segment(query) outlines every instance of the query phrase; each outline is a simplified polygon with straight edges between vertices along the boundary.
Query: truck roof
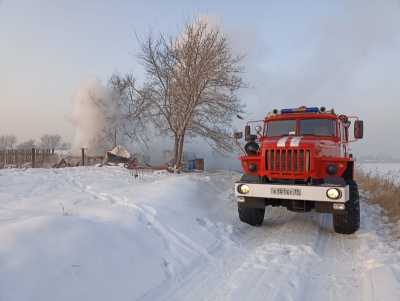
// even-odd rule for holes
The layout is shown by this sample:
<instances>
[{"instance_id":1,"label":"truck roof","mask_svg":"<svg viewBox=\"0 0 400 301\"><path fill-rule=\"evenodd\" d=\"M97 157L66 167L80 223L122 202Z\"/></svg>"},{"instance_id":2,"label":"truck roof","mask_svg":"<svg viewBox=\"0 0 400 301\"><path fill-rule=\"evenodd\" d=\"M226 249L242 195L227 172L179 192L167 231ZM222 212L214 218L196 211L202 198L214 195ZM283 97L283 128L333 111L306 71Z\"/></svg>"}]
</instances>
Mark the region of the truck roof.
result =
<instances>
[{"instance_id":1,"label":"truck roof","mask_svg":"<svg viewBox=\"0 0 400 301\"><path fill-rule=\"evenodd\" d=\"M266 116L265 121L280 120L304 119L337 119L337 115L333 113L294 113L290 114L278 114L270 115Z\"/></svg>"},{"instance_id":2,"label":"truck roof","mask_svg":"<svg viewBox=\"0 0 400 301\"><path fill-rule=\"evenodd\" d=\"M328 112L324 107L320 108L316 107L307 107L303 106L298 108L292 109L283 109L279 111L275 110L271 112L265 117L265 121L280 120L305 119L336 119L338 118L333 109Z\"/></svg>"}]
</instances>

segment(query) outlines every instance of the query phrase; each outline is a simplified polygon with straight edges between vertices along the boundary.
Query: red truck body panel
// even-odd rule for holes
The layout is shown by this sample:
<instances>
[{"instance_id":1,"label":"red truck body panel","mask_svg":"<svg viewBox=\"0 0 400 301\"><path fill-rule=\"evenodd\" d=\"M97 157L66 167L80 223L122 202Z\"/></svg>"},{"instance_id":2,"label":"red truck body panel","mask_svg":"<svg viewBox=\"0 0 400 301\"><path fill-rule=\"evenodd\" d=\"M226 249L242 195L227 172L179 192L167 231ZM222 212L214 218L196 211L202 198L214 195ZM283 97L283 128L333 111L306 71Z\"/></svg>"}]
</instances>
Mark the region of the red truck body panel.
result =
<instances>
[{"instance_id":1,"label":"red truck body panel","mask_svg":"<svg viewBox=\"0 0 400 301\"><path fill-rule=\"evenodd\" d=\"M336 176L342 176L352 158L348 153L348 127L344 127L342 118L332 112L322 113L312 113L300 112L302 113L278 114L272 114L268 116L262 121L263 125L263 134L258 136L256 141L259 145L259 149L256 155L245 155L240 157L244 174L257 175L261 177L266 177L270 180L276 180L283 179L296 180L323 179L329 176L327 169L328 164L334 164L337 169ZM295 135L272 137L266 136L266 129L268 122L279 120L302 120L304 119L328 119L335 120L335 134L331 136L317 136L309 135L303 136L297 135L299 132L299 122L297 122L296 131ZM255 164L257 167L255 171L250 171L249 164Z\"/></svg>"}]
</instances>

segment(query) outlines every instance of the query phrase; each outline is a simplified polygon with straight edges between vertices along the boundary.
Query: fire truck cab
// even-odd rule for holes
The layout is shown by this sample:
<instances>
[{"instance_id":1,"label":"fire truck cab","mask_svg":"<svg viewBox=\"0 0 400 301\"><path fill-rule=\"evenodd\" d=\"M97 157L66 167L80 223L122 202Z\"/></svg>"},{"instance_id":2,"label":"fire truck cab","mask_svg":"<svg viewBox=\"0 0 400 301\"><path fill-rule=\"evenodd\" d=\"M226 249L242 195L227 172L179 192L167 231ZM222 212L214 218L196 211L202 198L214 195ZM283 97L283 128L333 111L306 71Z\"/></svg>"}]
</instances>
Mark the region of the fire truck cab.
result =
<instances>
[{"instance_id":1,"label":"fire truck cab","mask_svg":"<svg viewBox=\"0 0 400 301\"><path fill-rule=\"evenodd\" d=\"M357 184L354 180L354 161L349 149L349 143L363 137L363 122L356 117L336 114L333 109L328 111L323 107L303 107L291 109L274 110L267 115L264 120L248 122L245 128L245 139L244 154L240 157L243 173L242 179L235 184L235 193L237 198L239 216L240 220L254 226L261 225L264 219L266 206L282 206L292 211L301 212L307 212L312 210L323 213L332 213L334 230L338 233L351 234L358 230L360 223L360 214L359 197ZM242 139L243 133L235 133L235 138ZM354 133L350 136L350 126L354 123ZM254 127L255 133L251 133Z\"/></svg>"}]
</instances>

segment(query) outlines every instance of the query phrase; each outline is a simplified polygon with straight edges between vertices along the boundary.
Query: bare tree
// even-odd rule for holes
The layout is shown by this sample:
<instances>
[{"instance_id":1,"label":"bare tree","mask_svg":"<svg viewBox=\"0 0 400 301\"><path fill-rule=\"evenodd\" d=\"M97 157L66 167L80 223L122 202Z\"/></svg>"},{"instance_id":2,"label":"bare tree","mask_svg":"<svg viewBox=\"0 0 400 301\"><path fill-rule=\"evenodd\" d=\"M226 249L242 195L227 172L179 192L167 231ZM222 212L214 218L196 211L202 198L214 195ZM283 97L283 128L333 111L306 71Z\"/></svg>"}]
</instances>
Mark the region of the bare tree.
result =
<instances>
[{"instance_id":1,"label":"bare tree","mask_svg":"<svg viewBox=\"0 0 400 301\"><path fill-rule=\"evenodd\" d=\"M31 150L32 148L36 148L36 143L34 139L30 139L21 143L16 146L17 149L26 150Z\"/></svg>"},{"instance_id":2,"label":"bare tree","mask_svg":"<svg viewBox=\"0 0 400 301\"><path fill-rule=\"evenodd\" d=\"M15 135L4 135L0 136L0 149L12 149L14 148L17 141L17 139Z\"/></svg>"},{"instance_id":3,"label":"bare tree","mask_svg":"<svg viewBox=\"0 0 400 301\"><path fill-rule=\"evenodd\" d=\"M61 136L59 135L51 135L45 134L47 135L43 135L40 139L40 146L45 149L50 149L54 155L54 150L61 145Z\"/></svg>"},{"instance_id":4,"label":"bare tree","mask_svg":"<svg viewBox=\"0 0 400 301\"><path fill-rule=\"evenodd\" d=\"M156 40L149 36L142 44L142 50L140 56L149 80L143 90L152 106L154 124L163 132L170 132L174 138L174 159L176 168L180 170L185 138L188 133L191 137L198 136L205 138L217 151L230 151L234 147L230 137L232 120L234 116L242 112L242 106L237 96L236 91L244 86L241 76L242 68L240 64L242 57L233 54L226 37L218 27L212 26L197 18L193 23L186 24L183 33L177 37L167 36L163 34Z\"/></svg>"},{"instance_id":5,"label":"bare tree","mask_svg":"<svg viewBox=\"0 0 400 301\"><path fill-rule=\"evenodd\" d=\"M144 90L137 87L135 79L132 74L126 74L122 76L114 73L109 80L109 85L114 103L117 109L117 114L112 115L110 119L112 132L108 134L114 135L116 141L117 137L117 134L127 137L131 140L139 141L146 146L146 123L148 120L151 105L146 99Z\"/></svg>"}]
</instances>

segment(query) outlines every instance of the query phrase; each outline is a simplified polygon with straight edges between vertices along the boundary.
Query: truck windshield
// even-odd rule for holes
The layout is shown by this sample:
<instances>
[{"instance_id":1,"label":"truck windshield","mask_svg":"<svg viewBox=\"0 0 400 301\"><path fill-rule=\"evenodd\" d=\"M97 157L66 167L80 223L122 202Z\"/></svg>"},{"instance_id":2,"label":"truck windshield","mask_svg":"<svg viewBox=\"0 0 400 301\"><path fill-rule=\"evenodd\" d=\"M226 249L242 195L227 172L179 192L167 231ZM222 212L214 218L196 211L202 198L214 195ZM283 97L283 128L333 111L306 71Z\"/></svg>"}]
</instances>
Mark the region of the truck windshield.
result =
<instances>
[{"instance_id":1,"label":"truck windshield","mask_svg":"<svg viewBox=\"0 0 400 301\"><path fill-rule=\"evenodd\" d=\"M299 121L300 133L300 135L305 135L326 136L334 136L335 134L335 120L329 119L305 119Z\"/></svg>"},{"instance_id":2,"label":"truck windshield","mask_svg":"<svg viewBox=\"0 0 400 301\"><path fill-rule=\"evenodd\" d=\"M296 120L280 120L276 121L272 121L268 122L266 135L270 137L277 136L291 135L290 134L294 135L296 131Z\"/></svg>"}]
</instances>

